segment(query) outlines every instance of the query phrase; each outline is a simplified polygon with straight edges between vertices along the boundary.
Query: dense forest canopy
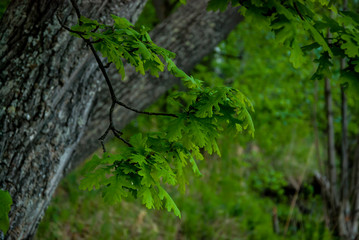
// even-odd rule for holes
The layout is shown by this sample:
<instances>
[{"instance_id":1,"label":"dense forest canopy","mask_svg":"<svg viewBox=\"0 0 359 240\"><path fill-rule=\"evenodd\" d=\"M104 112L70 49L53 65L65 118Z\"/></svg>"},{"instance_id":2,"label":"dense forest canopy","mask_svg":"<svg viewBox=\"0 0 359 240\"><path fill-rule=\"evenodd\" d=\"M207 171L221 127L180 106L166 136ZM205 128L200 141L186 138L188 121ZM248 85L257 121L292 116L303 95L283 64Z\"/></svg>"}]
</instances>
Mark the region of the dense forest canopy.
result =
<instances>
[{"instance_id":1,"label":"dense forest canopy","mask_svg":"<svg viewBox=\"0 0 359 240\"><path fill-rule=\"evenodd\" d=\"M191 76L177 66L175 54L155 44L148 31L165 21L165 17L189 5L191 1L154 1L147 3L136 25L114 14L110 25L90 16L72 0L73 26L67 25L59 14L57 20L67 34L81 39L96 57L96 66L103 73L96 75L110 91L103 131L96 134L103 146L82 168L69 175L62 184L40 227L37 238L64 238L69 234L91 236L89 221L97 211L101 213L101 229L94 228L98 237L152 239L163 238L220 239L283 239L354 239L358 238L359 202L359 149L358 102L359 26L358 3L354 1L236 1L211 0L206 7L208 12L224 12L224 19L229 3L245 18L234 31L194 68ZM160 77L165 70L182 81L146 111L129 106L114 92L107 66L114 64L122 79L126 81L127 69L125 62L131 64L139 74ZM140 115L125 129L116 128L113 112L117 105ZM7 193L2 191L2 201L6 201L6 208L2 210L4 221L0 228L5 232L11 224L7 218L11 202ZM164 212L148 212L139 207L140 202L148 208L164 208L178 216L180 220ZM119 140L103 144L111 133ZM78 219L70 215L73 209L82 214ZM111 221L117 218L124 219L116 225ZM126 219L135 223L135 227L126 224ZM63 227L69 224L71 230L67 233ZM82 194L77 188L91 190ZM99 206L92 210L93 203ZM114 216L108 212L117 212ZM103 200L97 198L102 194Z\"/></svg>"}]
</instances>

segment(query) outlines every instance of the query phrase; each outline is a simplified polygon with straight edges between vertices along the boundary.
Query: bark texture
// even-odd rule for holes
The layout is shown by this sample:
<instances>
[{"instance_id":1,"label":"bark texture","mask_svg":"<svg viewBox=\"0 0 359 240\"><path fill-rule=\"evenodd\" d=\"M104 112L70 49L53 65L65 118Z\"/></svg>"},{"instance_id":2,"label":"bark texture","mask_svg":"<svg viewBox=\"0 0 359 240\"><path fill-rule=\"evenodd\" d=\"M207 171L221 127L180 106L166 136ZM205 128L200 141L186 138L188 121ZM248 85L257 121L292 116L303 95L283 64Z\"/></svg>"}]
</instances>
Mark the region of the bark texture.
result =
<instances>
[{"instance_id":1,"label":"bark texture","mask_svg":"<svg viewBox=\"0 0 359 240\"><path fill-rule=\"evenodd\" d=\"M6 239L26 239L32 237L43 214L50 201L53 194L66 169L71 169L99 147L98 138L107 126L107 116L110 100L105 84L92 55L80 39L72 37L60 27L55 16L58 12L67 25L71 25L77 20L69 2L61 0L39 0L35 1L15 0L9 6L0 24L0 142L0 188L9 191L14 203L10 213L10 227ZM241 19L234 8L222 13L205 11L206 0L193 0L158 26L152 33L154 41L159 45L178 53L177 64L187 72L220 41L229 33ZM140 109L147 107L177 82L165 72L157 79L137 75L132 68L126 67L127 77L123 83L115 72L110 70L117 96L124 102ZM79 3L83 15L106 22L110 13L125 17L134 22L146 2L138 0L98 1L84 1ZM118 128L124 127L136 114L117 107L115 114Z\"/></svg>"},{"instance_id":2,"label":"bark texture","mask_svg":"<svg viewBox=\"0 0 359 240\"><path fill-rule=\"evenodd\" d=\"M34 235L37 225L53 194L63 174L63 170L82 136L93 102L95 94L102 83L95 64L81 40L76 39L60 27L55 15L59 13L69 26L76 21L70 2L63 1L45 0L31 1L17 0L11 2L0 24L1 61L0 66L1 77L0 104L0 124L1 128L0 143L0 188L9 191L14 201L10 214L10 227L6 239L21 239L30 238ZM117 1L83 1L80 5L86 15L90 17L106 20L110 13L115 13L134 21L140 13L145 1L136 1L121 0Z\"/></svg>"}]
</instances>

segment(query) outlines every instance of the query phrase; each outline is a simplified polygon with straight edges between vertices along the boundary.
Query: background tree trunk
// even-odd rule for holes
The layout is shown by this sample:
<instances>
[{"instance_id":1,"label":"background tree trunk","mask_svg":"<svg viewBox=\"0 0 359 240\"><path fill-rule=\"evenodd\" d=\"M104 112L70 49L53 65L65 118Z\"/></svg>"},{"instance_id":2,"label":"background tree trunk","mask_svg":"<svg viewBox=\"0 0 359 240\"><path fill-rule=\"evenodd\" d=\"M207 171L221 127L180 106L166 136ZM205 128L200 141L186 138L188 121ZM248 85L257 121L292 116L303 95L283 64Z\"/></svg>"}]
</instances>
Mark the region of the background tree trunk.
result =
<instances>
[{"instance_id":1,"label":"background tree trunk","mask_svg":"<svg viewBox=\"0 0 359 240\"><path fill-rule=\"evenodd\" d=\"M156 10L156 15L159 21L163 21L170 13L174 6L177 2L177 1L173 4L171 4L170 0L152 0L152 2Z\"/></svg>"},{"instance_id":2,"label":"background tree trunk","mask_svg":"<svg viewBox=\"0 0 359 240\"><path fill-rule=\"evenodd\" d=\"M59 0L40 0L34 1L16 0L11 2L0 23L0 124L1 128L0 139L0 188L9 191L14 201L10 214L10 227L6 238L11 239L31 238L34 234L38 224L65 170L77 165L99 146L97 139L107 125L107 116L110 99L105 84L92 55L80 39L76 39L60 27L55 16L58 12L67 25L72 25L76 20L70 3ZM222 13L205 12L206 0L193 0L157 27L152 33L155 42L178 53L177 64L187 72L236 26L241 18L234 8ZM141 109L148 106L176 82L166 73L162 74L158 80L136 75L133 69L126 67L127 77L123 83L117 74L111 74L119 98L124 102ZM134 23L146 1L135 0L101 1L83 1L79 4L83 14L87 17L98 19L102 22L110 21L108 17L110 13L125 17ZM115 110L119 128L123 127L136 115L119 108Z\"/></svg>"}]
</instances>

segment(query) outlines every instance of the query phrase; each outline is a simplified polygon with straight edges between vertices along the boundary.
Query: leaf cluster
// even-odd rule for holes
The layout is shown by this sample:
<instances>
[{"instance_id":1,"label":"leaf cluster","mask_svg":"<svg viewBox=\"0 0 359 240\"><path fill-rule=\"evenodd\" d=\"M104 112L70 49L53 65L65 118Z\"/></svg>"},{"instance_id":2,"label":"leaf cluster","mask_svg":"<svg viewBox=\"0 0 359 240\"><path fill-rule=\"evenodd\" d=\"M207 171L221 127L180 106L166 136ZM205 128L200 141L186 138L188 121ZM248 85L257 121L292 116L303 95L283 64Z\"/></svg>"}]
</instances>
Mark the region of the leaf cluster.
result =
<instances>
[{"instance_id":1,"label":"leaf cluster","mask_svg":"<svg viewBox=\"0 0 359 240\"><path fill-rule=\"evenodd\" d=\"M175 118L169 121L163 132L143 134L137 134L131 137L130 141L131 147L123 147L120 154L114 154L104 153L102 158L95 156L86 164L85 169L87 173L81 183L81 188L89 190L102 188L105 201L112 204L118 202L122 199L130 196L142 199L142 202L146 207L160 209L165 206L168 211L173 211L176 215L181 216L177 206L162 185L166 184L176 186L184 193L187 182L184 171L186 167L190 167L196 176L201 176L195 159L200 160L204 159L201 148L210 154L221 154L217 144L218 135L226 129L241 134L245 129L249 134L254 135L254 126L248 111L253 110L250 101L241 93L235 89L227 87L207 88L202 90L198 89L183 93L178 92L175 97L179 98L182 94L194 94L193 101L187 106L183 106L184 111Z\"/></svg>"},{"instance_id":2,"label":"leaf cluster","mask_svg":"<svg viewBox=\"0 0 359 240\"><path fill-rule=\"evenodd\" d=\"M140 31L136 31L131 23L126 19L111 15L112 19L114 20L114 24L112 25L99 24L96 20L92 20L85 17L81 16L79 24L72 26L71 30L78 32L87 39L91 39L96 50L101 52L103 56L107 58L108 63L114 63L122 77L125 78L125 72L122 58L135 67L137 71L144 75L147 70L154 76L158 76L158 73L164 71L164 65L160 59L159 56L166 58L171 58L175 57L175 54L154 44L151 39L148 33L143 29ZM80 37L80 35L76 33L72 33L75 37Z\"/></svg>"},{"instance_id":3,"label":"leaf cluster","mask_svg":"<svg viewBox=\"0 0 359 240\"><path fill-rule=\"evenodd\" d=\"M312 79L320 79L331 76L336 72L332 68L333 63L340 59L344 59L346 67L341 73L342 80L349 82L352 87L357 85L359 69L359 15L352 11L341 10L336 1L330 0L293 0L289 1L269 0L262 1L254 0L249 1L235 0L211 0L208 5L208 10L225 10L230 2L234 6L241 6L240 11L247 19L252 20L253 24L269 24L270 28L275 34L277 43L282 44L290 50L290 55L289 60L295 68L299 68L308 61L307 56L315 56L314 62L318 63L317 71L313 74ZM306 32L306 39L300 39L299 34L303 28Z\"/></svg>"},{"instance_id":4,"label":"leaf cluster","mask_svg":"<svg viewBox=\"0 0 359 240\"><path fill-rule=\"evenodd\" d=\"M175 54L156 45L145 30L136 31L126 19L111 15L114 21L114 25L105 25L84 17L79 18L79 23L71 28L72 34L77 37L84 38L92 43L97 51L100 51L109 63L113 63L119 71L123 78L125 77L123 59L135 67L137 71L144 75L147 70L151 75L157 76L166 68L173 75L181 79L184 85L188 88L186 92L176 92L173 96L172 101L181 106L181 111L175 115L170 115L174 118L168 122L161 132L153 133L140 133L132 136L128 144L120 150L121 154L111 154L106 151L102 157L95 156L85 166L86 174L81 183L81 189L102 189L104 199L108 204L118 203L124 198L132 197L141 199L143 204L149 209L154 208L158 209L165 208L180 217L180 211L171 197L165 189L164 185L178 186L180 191L184 193L187 182L184 172L186 167L190 167L196 176L202 176L194 159L203 160L202 149L210 154L216 153L220 156L220 151L217 144L218 135L225 130L240 133L245 131L254 136L254 127L249 111L254 111L251 103L243 94L234 88L224 87L209 88L204 86L202 81L186 74L183 70L177 67L174 61ZM182 104L180 100L185 97L191 100L187 104Z\"/></svg>"}]
</instances>

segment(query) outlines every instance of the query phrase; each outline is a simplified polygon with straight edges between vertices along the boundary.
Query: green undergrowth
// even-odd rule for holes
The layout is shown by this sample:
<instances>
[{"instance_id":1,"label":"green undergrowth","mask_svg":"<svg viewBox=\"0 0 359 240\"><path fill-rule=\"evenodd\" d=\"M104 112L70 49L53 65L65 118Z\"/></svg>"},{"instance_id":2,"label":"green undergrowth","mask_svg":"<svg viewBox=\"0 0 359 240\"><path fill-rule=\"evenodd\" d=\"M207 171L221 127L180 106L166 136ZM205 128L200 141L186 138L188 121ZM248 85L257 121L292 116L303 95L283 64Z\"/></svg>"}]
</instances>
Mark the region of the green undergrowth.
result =
<instances>
[{"instance_id":1,"label":"green undergrowth","mask_svg":"<svg viewBox=\"0 0 359 240\"><path fill-rule=\"evenodd\" d=\"M79 181L83 173L81 167L66 177L62 182L38 229L36 239L249 239L254 240L259 239L331 239L320 218L320 210L316 209L314 213L308 214L301 213L298 208L294 209L286 236L274 234L272 226L272 209L277 208L281 231L282 233L290 211L289 197L283 196L280 200L264 196L259 189L266 189L273 185L284 186L286 182L283 175L277 172L266 163L262 161L258 162L258 153L239 156L235 154L222 161L219 157L211 157L204 161L198 162L203 176L199 179L193 176L189 178L189 185L184 196L173 189L169 191L182 213L181 221L174 215L166 211L146 209L139 200L129 202L123 200L119 205L107 206L98 191L79 191ZM115 152L117 148L117 142L111 142L108 149ZM313 207L319 202L314 196L310 201L309 205ZM281 187L270 189L275 193L281 196ZM238 145L233 147L239 154L242 150ZM129 128L134 128L134 124ZM259 187L258 182L262 182Z\"/></svg>"}]
</instances>

